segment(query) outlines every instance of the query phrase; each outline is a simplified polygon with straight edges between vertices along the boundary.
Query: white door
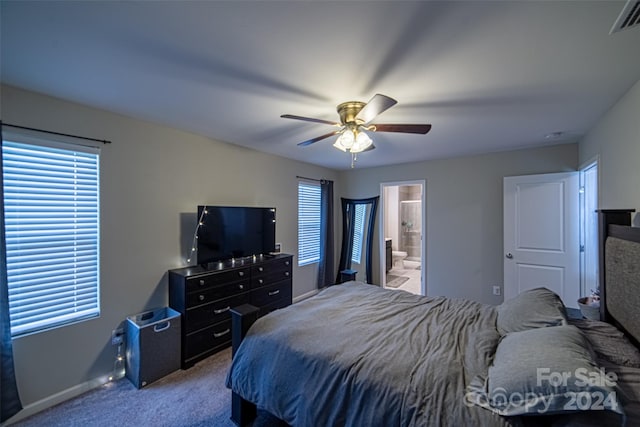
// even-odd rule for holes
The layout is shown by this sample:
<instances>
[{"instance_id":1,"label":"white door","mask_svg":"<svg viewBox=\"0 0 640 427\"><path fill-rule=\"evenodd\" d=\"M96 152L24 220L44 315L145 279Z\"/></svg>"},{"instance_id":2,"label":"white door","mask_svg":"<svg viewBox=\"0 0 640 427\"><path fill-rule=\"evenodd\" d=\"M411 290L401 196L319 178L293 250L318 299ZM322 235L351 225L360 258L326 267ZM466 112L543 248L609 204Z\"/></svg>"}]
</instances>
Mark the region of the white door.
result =
<instances>
[{"instance_id":1,"label":"white door","mask_svg":"<svg viewBox=\"0 0 640 427\"><path fill-rule=\"evenodd\" d=\"M577 172L509 177L504 177L504 300L511 299L521 292L538 287L546 287L559 295L567 307L577 308L577 300L580 294L579 262L579 176Z\"/></svg>"}]
</instances>

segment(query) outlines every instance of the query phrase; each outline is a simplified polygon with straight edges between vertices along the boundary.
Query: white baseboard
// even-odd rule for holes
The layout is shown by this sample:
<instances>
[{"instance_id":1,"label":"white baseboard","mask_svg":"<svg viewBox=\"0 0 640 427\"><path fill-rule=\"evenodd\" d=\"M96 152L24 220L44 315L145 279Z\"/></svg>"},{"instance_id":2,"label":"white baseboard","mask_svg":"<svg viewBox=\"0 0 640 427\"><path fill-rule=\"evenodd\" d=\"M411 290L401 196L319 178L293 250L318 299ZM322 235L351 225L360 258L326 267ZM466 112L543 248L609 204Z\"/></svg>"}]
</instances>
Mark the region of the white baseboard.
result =
<instances>
[{"instance_id":1,"label":"white baseboard","mask_svg":"<svg viewBox=\"0 0 640 427\"><path fill-rule=\"evenodd\" d=\"M294 298L292 302L295 304L296 303L309 298L315 295L320 291L318 290L313 290L311 291L301 295Z\"/></svg>"},{"instance_id":2,"label":"white baseboard","mask_svg":"<svg viewBox=\"0 0 640 427\"><path fill-rule=\"evenodd\" d=\"M33 415L58 404L78 396L93 389L101 386L109 381L108 376L104 376L72 387L45 398L33 403L27 405L19 412L14 416L0 425L2 427L11 425L17 422L25 419Z\"/></svg>"}]
</instances>

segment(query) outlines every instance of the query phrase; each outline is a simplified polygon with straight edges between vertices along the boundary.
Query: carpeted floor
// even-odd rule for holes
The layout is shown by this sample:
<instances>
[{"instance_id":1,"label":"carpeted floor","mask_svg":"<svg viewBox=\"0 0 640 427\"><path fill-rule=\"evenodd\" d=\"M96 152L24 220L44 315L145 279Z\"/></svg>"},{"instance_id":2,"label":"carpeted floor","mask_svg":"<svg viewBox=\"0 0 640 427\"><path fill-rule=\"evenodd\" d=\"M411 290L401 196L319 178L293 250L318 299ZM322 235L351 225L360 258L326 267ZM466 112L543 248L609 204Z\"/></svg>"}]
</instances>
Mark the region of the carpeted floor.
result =
<instances>
[{"instance_id":1,"label":"carpeted floor","mask_svg":"<svg viewBox=\"0 0 640 427\"><path fill-rule=\"evenodd\" d=\"M88 392L76 398L53 407L13 425L22 427L33 426L110 426L173 426L203 426L230 427L235 425L230 421L231 393L225 386L226 375L231 359L231 350L227 349L204 360L187 370L179 370L139 390L126 378L110 383Z\"/></svg>"}]
</instances>

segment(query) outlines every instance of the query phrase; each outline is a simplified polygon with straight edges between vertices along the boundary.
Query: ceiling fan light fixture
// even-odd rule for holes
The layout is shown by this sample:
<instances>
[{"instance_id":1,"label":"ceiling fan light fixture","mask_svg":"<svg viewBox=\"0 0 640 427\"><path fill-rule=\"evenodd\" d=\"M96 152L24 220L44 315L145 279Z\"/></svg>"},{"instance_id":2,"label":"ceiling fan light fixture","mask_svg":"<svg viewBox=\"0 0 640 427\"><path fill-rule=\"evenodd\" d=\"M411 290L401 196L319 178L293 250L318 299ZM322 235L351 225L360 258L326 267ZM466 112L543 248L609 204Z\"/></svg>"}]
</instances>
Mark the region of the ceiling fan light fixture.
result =
<instances>
[{"instance_id":1,"label":"ceiling fan light fixture","mask_svg":"<svg viewBox=\"0 0 640 427\"><path fill-rule=\"evenodd\" d=\"M344 152L357 153L363 152L372 146L372 139L364 132L356 130L346 129L337 139L333 146L338 149Z\"/></svg>"},{"instance_id":2,"label":"ceiling fan light fixture","mask_svg":"<svg viewBox=\"0 0 640 427\"><path fill-rule=\"evenodd\" d=\"M345 129L335 142L345 150L342 151L350 151L356 141L356 137L351 129Z\"/></svg>"},{"instance_id":3,"label":"ceiling fan light fixture","mask_svg":"<svg viewBox=\"0 0 640 427\"><path fill-rule=\"evenodd\" d=\"M372 145L372 141L370 137L366 133L362 131L357 133L356 139L351 149L351 153L359 153L364 151L368 149Z\"/></svg>"},{"instance_id":4,"label":"ceiling fan light fixture","mask_svg":"<svg viewBox=\"0 0 640 427\"><path fill-rule=\"evenodd\" d=\"M347 152L347 150L340 142L340 138L339 136L333 145L336 148L344 152Z\"/></svg>"}]
</instances>

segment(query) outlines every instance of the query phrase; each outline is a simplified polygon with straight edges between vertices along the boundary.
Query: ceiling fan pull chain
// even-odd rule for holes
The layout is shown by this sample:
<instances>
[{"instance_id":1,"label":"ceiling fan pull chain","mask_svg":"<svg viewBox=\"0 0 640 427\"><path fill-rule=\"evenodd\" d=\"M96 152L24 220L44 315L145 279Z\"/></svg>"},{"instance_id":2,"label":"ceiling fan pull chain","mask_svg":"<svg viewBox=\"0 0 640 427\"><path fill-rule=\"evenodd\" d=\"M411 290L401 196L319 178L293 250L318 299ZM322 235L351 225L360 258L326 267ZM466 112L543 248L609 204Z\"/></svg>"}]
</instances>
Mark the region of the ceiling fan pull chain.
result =
<instances>
[{"instance_id":1,"label":"ceiling fan pull chain","mask_svg":"<svg viewBox=\"0 0 640 427\"><path fill-rule=\"evenodd\" d=\"M357 153L351 153L352 157L351 166L351 168L355 168L355 164L357 160Z\"/></svg>"}]
</instances>

